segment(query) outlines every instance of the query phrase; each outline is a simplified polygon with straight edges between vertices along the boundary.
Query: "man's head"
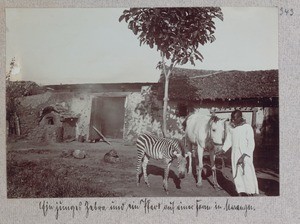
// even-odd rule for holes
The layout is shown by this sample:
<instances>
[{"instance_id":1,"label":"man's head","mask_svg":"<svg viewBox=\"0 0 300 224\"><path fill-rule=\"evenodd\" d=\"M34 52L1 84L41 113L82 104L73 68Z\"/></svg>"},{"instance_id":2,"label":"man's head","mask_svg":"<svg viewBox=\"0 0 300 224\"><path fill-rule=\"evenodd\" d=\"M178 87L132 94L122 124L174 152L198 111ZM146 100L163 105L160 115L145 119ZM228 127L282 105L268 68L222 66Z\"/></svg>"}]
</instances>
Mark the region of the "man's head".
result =
<instances>
[{"instance_id":1,"label":"man's head","mask_svg":"<svg viewBox=\"0 0 300 224\"><path fill-rule=\"evenodd\" d=\"M232 122L234 126L240 125L243 121L242 112L240 110L236 110L232 112L231 115L231 122Z\"/></svg>"}]
</instances>

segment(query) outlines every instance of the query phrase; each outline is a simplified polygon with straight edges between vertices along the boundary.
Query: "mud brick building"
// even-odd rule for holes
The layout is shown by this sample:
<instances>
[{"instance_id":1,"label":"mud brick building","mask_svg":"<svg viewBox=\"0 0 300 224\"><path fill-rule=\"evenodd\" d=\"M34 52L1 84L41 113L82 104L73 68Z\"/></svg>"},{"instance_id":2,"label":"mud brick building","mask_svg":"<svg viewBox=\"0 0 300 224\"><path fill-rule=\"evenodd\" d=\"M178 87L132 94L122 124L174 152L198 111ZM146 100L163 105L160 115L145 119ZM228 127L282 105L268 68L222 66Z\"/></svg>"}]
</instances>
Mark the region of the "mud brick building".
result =
<instances>
[{"instance_id":1,"label":"mud brick building","mask_svg":"<svg viewBox=\"0 0 300 224\"><path fill-rule=\"evenodd\" d=\"M161 136L162 110L164 87L164 79L162 75L157 83L124 83L102 84L79 84L43 86L44 91L38 94L20 98L18 113L20 120L21 135L33 140L42 141L46 140L60 142L79 138L86 141L96 141L102 138L98 131L106 137L121 139L130 142L134 142L139 134L148 131ZM252 125L255 131L257 145L264 148L263 152L275 150L278 155L279 141L279 113L278 70L254 71L213 71L175 68L170 78L168 116L167 126L171 137L182 138L183 134L182 123L186 116L193 111L198 111L204 114L214 113L221 117L230 117L231 111L237 108L241 109L248 123Z\"/></svg>"}]
</instances>

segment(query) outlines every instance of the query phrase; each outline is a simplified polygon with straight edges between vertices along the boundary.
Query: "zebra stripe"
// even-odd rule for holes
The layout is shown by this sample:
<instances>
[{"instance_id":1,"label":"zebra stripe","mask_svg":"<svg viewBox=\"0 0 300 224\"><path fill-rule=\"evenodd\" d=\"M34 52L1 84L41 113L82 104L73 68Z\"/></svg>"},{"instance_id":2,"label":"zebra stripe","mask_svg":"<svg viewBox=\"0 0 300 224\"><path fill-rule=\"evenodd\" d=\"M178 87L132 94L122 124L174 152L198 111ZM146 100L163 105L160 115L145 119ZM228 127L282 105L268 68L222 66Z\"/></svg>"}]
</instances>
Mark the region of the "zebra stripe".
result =
<instances>
[{"instance_id":1,"label":"zebra stripe","mask_svg":"<svg viewBox=\"0 0 300 224\"><path fill-rule=\"evenodd\" d=\"M138 154L136 172L137 170L137 185L139 185L140 177L141 172L142 174L141 168L143 169L144 179L147 185L150 186L147 175L146 170L147 165L150 158L157 159L164 159L166 167L165 168L165 172L163 185L168 194L167 187L167 181L169 170L170 164L177 156L178 160L178 168L180 176L184 176L185 171L185 167L186 161L183 155L184 151L181 146L179 140L175 139L160 138L149 134L143 134L138 137L136 144L138 149L137 150L137 156Z\"/></svg>"},{"instance_id":2,"label":"zebra stripe","mask_svg":"<svg viewBox=\"0 0 300 224\"><path fill-rule=\"evenodd\" d=\"M175 153L183 155L183 151L182 151L178 140L174 139L159 138L155 136L148 134L142 134L137 140L137 147L139 148L138 152L142 155L144 151L149 157L156 159L173 159L174 157L174 151Z\"/></svg>"}]
</instances>

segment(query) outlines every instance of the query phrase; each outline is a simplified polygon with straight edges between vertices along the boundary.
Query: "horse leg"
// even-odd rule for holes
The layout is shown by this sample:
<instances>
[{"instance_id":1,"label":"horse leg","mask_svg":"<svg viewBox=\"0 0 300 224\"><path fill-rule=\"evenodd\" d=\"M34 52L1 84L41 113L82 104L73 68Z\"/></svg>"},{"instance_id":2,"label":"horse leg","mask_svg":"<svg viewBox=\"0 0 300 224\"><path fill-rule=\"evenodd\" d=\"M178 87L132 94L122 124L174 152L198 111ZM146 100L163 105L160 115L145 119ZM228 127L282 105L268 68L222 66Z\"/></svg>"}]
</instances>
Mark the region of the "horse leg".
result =
<instances>
[{"instance_id":1,"label":"horse leg","mask_svg":"<svg viewBox=\"0 0 300 224\"><path fill-rule=\"evenodd\" d=\"M144 180L148 187L150 187L149 181L148 179L147 172L146 168L147 170L147 165L149 161L149 158L146 156L144 156L143 165L142 163L144 178Z\"/></svg>"},{"instance_id":2,"label":"horse leg","mask_svg":"<svg viewBox=\"0 0 300 224\"><path fill-rule=\"evenodd\" d=\"M166 161L166 166L164 172L164 176L163 185L164 189L166 192L166 194L170 193L168 191L168 180L169 170L171 163L170 161Z\"/></svg>"},{"instance_id":3,"label":"horse leg","mask_svg":"<svg viewBox=\"0 0 300 224\"><path fill-rule=\"evenodd\" d=\"M189 160L188 171L188 173L186 174L191 175L192 173L192 152L191 154L192 148L192 144L189 142L186 143L186 144L189 151L187 152Z\"/></svg>"},{"instance_id":4,"label":"horse leg","mask_svg":"<svg viewBox=\"0 0 300 224\"><path fill-rule=\"evenodd\" d=\"M198 176L197 181L197 187L201 187L202 185L202 178L203 162L203 152L204 150L200 145L199 143L197 146L198 157L198 161L197 176Z\"/></svg>"},{"instance_id":5,"label":"horse leg","mask_svg":"<svg viewBox=\"0 0 300 224\"><path fill-rule=\"evenodd\" d=\"M225 167L225 162L223 157L221 157L222 165L222 171Z\"/></svg>"},{"instance_id":6,"label":"horse leg","mask_svg":"<svg viewBox=\"0 0 300 224\"><path fill-rule=\"evenodd\" d=\"M191 175L192 173L192 153L190 152L186 153L188 154L189 160L188 173L186 174Z\"/></svg>"},{"instance_id":7,"label":"horse leg","mask_svg":"<svg viewBox=\"0 0 300 224\"><path fill-rule=\"evenodd\" d=\"M138 156L136 170L137 171L136 176L136 180L137 186L139 186L140 180L140 175L142 172L141 167L142 169L142 161L145 156L145 153L140 151L138 151Z\"/></svg>"},{"instance_id":8,"label":"horse leg","mask_svg":"<svg viewBox=\"0 0 300 224\"><path fill-rule=\"evenodd\" d=\"M216 170L215 159L216 157L214 153L214 150L211 150L209 151L210 157L211 166L213 178L213 183L214 187L216 190L221 189L222 189L218 183L217 181L216 174Z\"/></svg>"}]
</instances>

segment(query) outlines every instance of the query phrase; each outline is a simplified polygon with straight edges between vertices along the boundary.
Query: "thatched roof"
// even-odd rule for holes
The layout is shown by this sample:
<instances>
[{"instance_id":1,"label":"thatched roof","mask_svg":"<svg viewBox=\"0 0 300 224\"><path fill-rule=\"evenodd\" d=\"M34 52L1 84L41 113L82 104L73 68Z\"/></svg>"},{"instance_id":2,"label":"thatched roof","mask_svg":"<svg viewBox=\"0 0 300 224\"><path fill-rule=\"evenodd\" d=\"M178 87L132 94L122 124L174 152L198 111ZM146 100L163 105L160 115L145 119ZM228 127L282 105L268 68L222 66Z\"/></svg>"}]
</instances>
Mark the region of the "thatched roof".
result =
<instances>
[{"instance_id":1,"label":"thatched roof","mask_svg":"<svg viewBox=\"0 0 300 224\"><path fill-rule=\"evenodd\" d=\"M278 97L278 70L248 71L213 71L189 69L175 68L170 76L169 91L169 99L174 100L210 100L223 99L221 100L230 99L265 98ZM158 91L158 95L162 98L164 93L164 85L161 85ZM162 75L159 81L160 83L164 83L164 76Z\"/></svg>"}]
</instances>

